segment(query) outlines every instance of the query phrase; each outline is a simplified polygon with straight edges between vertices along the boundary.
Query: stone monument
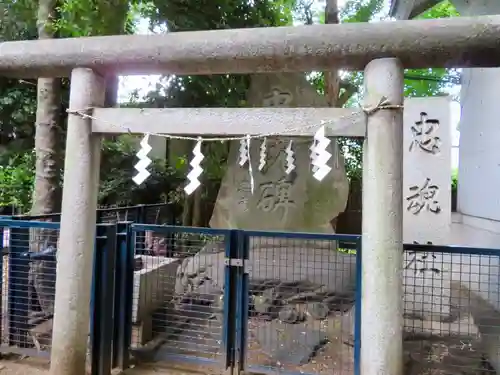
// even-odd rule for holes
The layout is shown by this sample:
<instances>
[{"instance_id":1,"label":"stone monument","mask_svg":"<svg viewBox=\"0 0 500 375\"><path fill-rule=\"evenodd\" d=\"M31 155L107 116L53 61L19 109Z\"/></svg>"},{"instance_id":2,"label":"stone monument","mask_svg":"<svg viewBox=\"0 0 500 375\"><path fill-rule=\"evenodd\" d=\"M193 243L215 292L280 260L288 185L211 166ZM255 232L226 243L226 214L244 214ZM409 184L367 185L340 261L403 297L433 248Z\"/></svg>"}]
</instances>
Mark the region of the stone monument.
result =
<instances>
[{"instance_id":1,"label":"stone monument","mask_svg":"<svg viewBox=\"0 0 500 375\"><path fill-rule=\"evenodd\" d=\"M328 164L332 169L323 181L316 181L311 170L310 147L313 139L295 138L280 136L266 139L266 165L259 171L261 140L252 140L249 151L255 188L252 193L248 164L239 166L239 142L233 142L230 149L228 167L220 189L210 224L212 228L297 232L333 233L332 221L344 210L347 202L349 186L344 167L344 162L334 139L327 150L333 155ZM335 241L310 241L277 237L269 238L251 238L249 259L246 265L251 292L250 315L272 320L269 325L257 324L253 333L264 353L277 362L292 362L297 358L306 361L325 340L320 338L327 334L300 322L298 306L300 299L310 301L306 307L308 315L314 320L326 320L329 313L339 309L339 299L345 298L353 300L355 288L355 256L337 251ZM256 107L318 107L327 106L325 98L317 93L302 74L261 74L252 76L248 97L248 105ZM178 271L176 290L181 305L193 294L201 294L205 290L210 290L210 295L221 294L224 286L225 255L222 248L216 251L207 247L193 257L185 259ZM292 140L296 168L291 174L286 174L286 148ZM276 338L283 324L290 333L281 345ZM296 353L293 345L299 341L302 346L301 354ZM284 349L277 353L273 351L279 344ZM317 338L304 343L304 336ZM195 286L192 280L203 280ZM267 337L275 337L270 340L261 339ZM273 132L272 128L263 131ZM280 311L274 311L278 305ZM298 354L291 357L290 353Z\"/></svg>"},{"instance_id":2,"label":"stone monument","mask_svg":"<svg viewBox=\"0 0 500 375\"><path fill-rule=\"evenodd\" d=\"M349 186L344 167L344 163L334 140L331 144L328 151L333 154L329 164L333 169L323 181L317 181L313 178L311 170L310 151L311 139L297 138L293 140L296 169L289 176L285 172L285 150L290 140L280 135L279 139L267 139L267 162L262 171L258 171L259 155L261 140L252 141L250 155L255 183L255 191L251 193L248 166L241 167L238 163L239 145L236 141L231 146L227 172L222 182L210 224L214 228L237 228L241 229L294 231L326 233L333 233L331 221L344 211L347 201ZM254 107L327 107L326 99L317 93L302 74L261 74L252 76L251 84L248 95L248 104Z\"/></svg>"}]
</instances>

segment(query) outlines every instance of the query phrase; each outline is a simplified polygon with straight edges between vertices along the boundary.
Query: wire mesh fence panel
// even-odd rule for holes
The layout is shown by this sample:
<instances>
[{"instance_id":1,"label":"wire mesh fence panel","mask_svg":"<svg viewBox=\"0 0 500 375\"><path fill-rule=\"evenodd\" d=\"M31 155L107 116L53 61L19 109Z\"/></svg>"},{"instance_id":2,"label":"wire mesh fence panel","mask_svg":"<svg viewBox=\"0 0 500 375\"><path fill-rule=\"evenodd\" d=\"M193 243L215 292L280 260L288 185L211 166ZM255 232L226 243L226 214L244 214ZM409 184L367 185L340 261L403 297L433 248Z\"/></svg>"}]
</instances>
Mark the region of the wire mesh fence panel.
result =
<instances>
[{"instance_id":1,"label":"wire mesh fence panel","mask_svg":"<svg viewBox=\"0 0 500 375\"><path fill-rule=\"evenodd\" d=\"M97 223L110 223L130 221L131 222L149 224L166 224L171 225L178 224L181 216L182 208L179 204L169 203L161 203L157 204L148 204L129 206L111 206L98 208L96 214ZM37 215L16 215L12 217L18 220L31 221L37 221L60 222L61 216L60 212L51 214Z\"/></svg>"},{"instance_id":2,"label":"wire mesh fence panel","mask_svg":"<svg viewBox=\"0 0 500 375\"><path fill-rule=\"evenodd\" d=\"M225 231L214 231L209 229L139 225L133 225L135 247L132 318L133 327L131 344L136 356L142 355L142 359L161 360L170 357L194 357L206 360L221 361L223 354L223 300L225 273L224 255L226 238Z\"/></svg>"},{"instance_id":3,"label":"wire mesh fence panel","mask_svg":"<svg viewBox=\"0 0 500 375\"><path fill-rule=\"evenodd\" d=\"M500 250L459 248L427 245L405 245L404 262L404 347L406 374L456 374L469 375L496 374L500 367Z\"/></svg>"},{"instance_id":4,"label":"wire mesh fence panel","mask_svg":"<svg viewBox=\"0 0 500 375\"><path fill-rule=\"evenodd\" d=\"M248 258L245 262L245 271L248 275L248 326L245 364L257 372L271 371L320 374L353 374L355 370L354 361L354 306L356 295L357 271L357 260L355 251L339 247L339 240L348 240L355 250L359 236L309 235L277 233L261 235L249 231Z\"/></svg>"},{"instance_id":5,"label":"wire mesh fence panel","mask_svg":"<svg viewBox=\"0 0 500 375\"><path fill-rule=\"evenodd\" d=\"M97 210L97 221L102 223L119 222L127 221L144 224L175 224L175 221L178 215L178 210L175 204L167 203L161 203L159 204L148 204L132 206L119 207L102 207Z\"/></svg>"},{"instance_id":6,"label":"wire mesh fence panel","mask_svg":"<svg viewBox=\"0 0 500 375\"><path fill-rule=\"evenodd\" d=\"M182 206L178 204L174 203L170 203L166 204L161 204L147 205L144 212L145 222L143 223L149 224L172 225L180 225L180 223L182 212Z\"/></svg>"},{"instance_id":7,"label":"wire mesh fence panel","mask_svg":"<svg viewBox=\"0 0 500 375\"><path fill-rule=\"evenodd\" d=\"M124 221L139 222L140 214L139 216L140 210L135 206L131 207L113 207L99 208L97 211L97 222L104 223L120 222Z\"/></svg>"},{"instance_id":8,"label":"wire mesh fence panel","mask_svg":"<svg viewBox=\"0 0 500 375\"><path fill-rule=\"evenodd\" d=\"M54 310L56 270L56 248L58 240L58 224L25 222L18 221L14 227L0 223L4 233L3 249L2 302L2 351L16 352L33 356L47 356L51 346L52 332L52 321Z\"/></svg>"}]
</instances>

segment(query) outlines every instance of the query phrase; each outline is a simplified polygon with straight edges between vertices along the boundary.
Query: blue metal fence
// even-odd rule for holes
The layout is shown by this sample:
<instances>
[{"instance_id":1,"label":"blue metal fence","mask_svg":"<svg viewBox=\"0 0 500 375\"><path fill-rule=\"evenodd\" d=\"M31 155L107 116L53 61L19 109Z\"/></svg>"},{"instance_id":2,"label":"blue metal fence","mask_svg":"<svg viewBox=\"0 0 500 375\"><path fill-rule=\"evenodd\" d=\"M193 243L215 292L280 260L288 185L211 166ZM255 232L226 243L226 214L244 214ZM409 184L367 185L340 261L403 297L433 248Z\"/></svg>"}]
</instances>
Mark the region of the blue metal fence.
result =
<instances>
[{"instance_id":1,"label":"blue metal fence","mask_svg":"<svg viewBox=\"0 0 500 375\"><path fill-rule=\"evenodd\" d=\"M129 368L130 364L130 349L132 330L132 312L130 306L132 306L132 299L134 264L134 248L132 244L132 239L131 222L117 223L117 231L115 268L114 316L112 360L112 367L124 369Z\"/></svg>"},{"instance_id":2,"label":"blue metal fence","mask_svg":"<svg viewBox=\"0 0 500 375\"><path fill-rule=\"evenodd\" d=\"M321 374L335 372L342 374L357 374L359 334L355 323L353 327L343 321L343 317L360 299L357 295L361 264L359 256L362 237L354 235L269 232L261 231L244 231L243 262L245 266L240 284L242 299L239 317L241 322L241 355L239 363L240 369L250 370L258 373ZM354 339L350 346L350 333L354 327ZM269 322L262 324L262 317Z\"/></svg>"},{"instance_id":3,"label":"blue metal fence","mask_svg":"<svg viewBox=\"0 0 500 375\"><path fill-rule=\"evenodd\" d=\"M231 330L230 318L233 287L230 264L225 264L224 259L230 259L231 243L231 232L227 230L215 230L203 228L174 227L136 224L132 224L131 228L136 267L138 271L134 273L133 289L125 293L133 296L128 309L132 311L131 322L134 328L131 339L131 346L134 357L141 359L186 362L196 365L201 364L218 369L227 367L232 355L230 342ZM148 233L154 241L169 245L162 256L148 255L146 237ZM204 264L212 256L218 256L222 262L208 271ZM204 283L210 276L220 283L211 288ZM205 274L198 274L198 270Z\"/></svg>"},{"instance_id":4,"label":"blue metal fence","mask_svg":"<svg viewBox=\"0 0 500 375\"><path fill-rule=\"evenodd\" d=\"M0 220L0 227L9 229L10 239L7 251L8 256L2 256L2 270L4 261L7 266L7 272L3 274L2 281L8 281L2 287L2 306L2 314L2 329L8 332L8 335L3 336L0 351L7 351L27 355L48 356L50 349L50 340L47 342L46 331L51 331L51 321L53 313L53 298L55 294L55 254L52 247L47 247L34 256L30 251L30 229L44 230L46 238L57 239L58 223L19 222L10 220ZM40 286L37 293L34 289L34 285L37 281ZM32 349L33 344L37 345L37 349ZM38 280L34 280L37 273Z\"/></svg>"},{"instance_id":5,"label":"blue metal fence","mask_svg":"<svg viewBox=\"0 0 500 375\"><path fill-rule=\"evenodd\" d=\"M478 374L499 374L500 367L500 249L478 248L455 246L438 246L430 244L415 244L404 244L404 262L403 283L405 299L404 312L404 346L407 370L411 368L420 368L421 373Z\"/></svg>"},{"instance_id":6,"label":"blue metal fence","mask_svg":"<svg viewBox=\"0 0 500 375\"><path fill-rule=\"evenodd\" d=\"M2 267L2 295L0 308L2 312L0 353L13 353L35 357L49 357L50 355L55 295L55 286L57 255L56 250L60 223L0 219L0 233L8 233L8 237L2 241L2 256L0 260ZM111 354L111 350L114 322L113 298L115 294L116 241L117 237L116 224L98 224L97 228L90 309L91 326L90 333L90 351L92 367L91 375L109 375L113 366ZM43 233L44 242L41 249L35 238Z\"/></svg>"},{"instance_id":7,"label":"blue metal fence","mask_svg":"<svg viewBox=\"0 0 500 375\"><path fill-rule=\"evenodd\" d=\"M134 283L135 289L121 294L134 295L127 310L134 312L130 323L134 326L130 345L132 354L141 360L164 360L188 363L219 371L232 367L240 371L304 373L323 373L342 365L346 374L356 373L359 354L359 332L355 331L353 339L349 338L352 326L332 333L326 324L322 325L327 320L342 325L342 315L360 300L356 286L359 282L360 268L360 236L300 233L289 233L178 227L132 224L131 229L133 236L131 243L137 260L143 258L144 281L139 280L141 271L136 271ZM146 323L138 311L146 299L140 294L146 290L152 295L161 296L161 305L151 307L152 323ZM148 235L151 241L169 245L161 256L161 260L145 251ZM267 341L265 351L255 347L254 325L263 326L259 331L261 342L268 333L275 336ZM338 345L345 346L345 350L336 358L320 351L335 350L330 343L336 333ZM276 336L276 325L295 333L296 337L283 340ZM327 309L323 316L306 319L312 312L302 311L302 307ZM256 307L256 301L272 291L277 293ZM301 314L301 318L284 322L286 314ZM301 349L303 353L301 362L294 359L300 354L292 351ZM317 354L322 356L323 363L319 366L315 365ZM284 252L295 253L295 258L286 256ZM147 265L148 257L158 263ZM294 343L293 347L282 349L287 343ZM280 266L282 273L271 271ZM278 259L280 264L272 263L273 258ZM359 321L360 316L357 312L354 320ZM286 352L288 356L283 360L282 355ZM287 271L293 276L287 278ZM145 333L149 340L143 340Z\"/></svg>"},{"instance_id":8,"label":"blue metal fence","mask_svg":"<svg viewBox=\"0 0 500 375\"><path fill-rule=\"evenodd\" d=\"M206 371L219 372L229 369L262 373L313 374L359 374L361 316L361 236L345 235L228 230L122 223L97 225L91 308L91 338L92 374L109 375L112 368L129 368L133 357L140 361L169 361ZM500 344L499 286L500 282L500 250L413 244L404 244L404 282L405 292L404 341L407 366L418 366L428 371L468 371L472 373L495 373L493 369ZM46 230L54 239L50 243L57 244L59 223L52 223L0 219L0 227L10 230L10 240L0 261L7 266L2 279L2 315L0 352L13 352L33 356L48 356L50 352L50 336L45 343L35 337L39 326L50 333L52 313L47 296L56 292L53 278L33 291L33 271L55 270L55 246L32 252L30 246L30 230Z\"/></svg>"}]
</instances>

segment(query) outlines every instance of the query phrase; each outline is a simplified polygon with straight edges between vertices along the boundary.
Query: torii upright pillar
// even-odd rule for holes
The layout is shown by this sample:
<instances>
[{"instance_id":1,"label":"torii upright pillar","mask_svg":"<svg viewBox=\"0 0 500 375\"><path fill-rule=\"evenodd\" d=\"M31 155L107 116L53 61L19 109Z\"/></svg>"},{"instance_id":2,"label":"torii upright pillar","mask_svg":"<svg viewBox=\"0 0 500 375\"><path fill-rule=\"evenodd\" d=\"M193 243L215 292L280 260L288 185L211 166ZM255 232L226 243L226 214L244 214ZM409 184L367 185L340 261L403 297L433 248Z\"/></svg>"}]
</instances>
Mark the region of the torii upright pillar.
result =
<instances>
[{"instance_id":1,"label":"torii upright pillar","mask_svg":"<svg viewBox=\"0 0 500 375\"><path fill-rule=\"evenodd\" d=\"M363 207L362 230L362 289L361 312L361 375L403 375L402 323L403 319L403 298L402 284L403 248L402 244L403 232L402 192L403 184L403 112L400 108L403 104L403 68L399 60L392 58L372 60L365 68L365 81L364 104L367 109L367 126L363 154ZM385 104L377 109L385 98Z\"/></svg>"},{"instance_id":2,"label":"torii upright pillar","mask_svg":"<svg viewBox=\"0 0 500 375\"><path fill-rule=\"evenodd\" d=\"M101 138L100 134L92 134L91 120L78 113L94 106L103 106L105 91L104 79L90 69L78 68L71 73L70 110L68 122L64 170L64 184L59 248L57 258L57 268L56 291L50 374L55 375L86 375L86 366L87 344L89 329L91 285L96 225L97 193L98 193Z\"/></svg>"}]
</instances>

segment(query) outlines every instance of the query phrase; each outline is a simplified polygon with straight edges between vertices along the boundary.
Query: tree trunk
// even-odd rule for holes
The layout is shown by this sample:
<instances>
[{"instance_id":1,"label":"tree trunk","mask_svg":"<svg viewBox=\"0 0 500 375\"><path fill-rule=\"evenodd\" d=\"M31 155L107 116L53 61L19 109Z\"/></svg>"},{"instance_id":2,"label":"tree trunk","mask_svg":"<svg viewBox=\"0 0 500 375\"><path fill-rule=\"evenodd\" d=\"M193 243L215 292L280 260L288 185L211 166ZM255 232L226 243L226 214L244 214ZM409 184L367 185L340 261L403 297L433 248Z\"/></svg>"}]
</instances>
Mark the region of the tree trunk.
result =
<instances>
[{"instance_id":1,"label":"tree trunk","mask_svg":"<svg viewBox=\"0 0 500 375\"><path fill-rule=\"evenodd\" d=\"M37 83L37 103L35 141L36 165L32 207L31 211L32 215L42 215L60 212L62 193L59 182L60 178L60 149L59 140L61 96L61 81L57 78L46 78L40 77ZM41 310L43 315L50 316L54 310L55 282L55 261L43 260L32 261L30 266L29 283L29 302L30 310L36 309L36 304ZM50 39L54 37L52 25L55 15L56 0L39 0L37 19L37 24L39 39ZM32 230L29 250L34 251L45 249L50 245L57 249L58 230ZM51 217L43 220L51 221Z\"/></svg>"},{"instance_id":2,"label":"tree trunk","mask_svg":"<svg viewBox=\"0 0 500 375\"><path fill-rule=\"evenodd\" d=\"M202 211L201 213L202 205L202 193L204 188L202 184L193 194L193 201L192 220L192 224L190 224L194 227L199 227L203 225L201 225Z\"/></svg>"},{"instance_id":3,"label":"tree trunk","mask_svg":"<svg viewBox=\"0 0 500 375\"><path fill-rule=\"evenodd\" d=\"M105 78L106 84L106 88L104 106L107 107L114 107L117 105L118 99L119 80L118 76L114 75L107 75Z\"/></svg>"},{"instance_id":4,"label":"tree trunk","mask_svg":"<svg viewBox=\"0 0 500 375\"><path fill-rule=\"evenodd\" d=\"M332 107L338 107L339 105L340 81L338 71L333 65L332 70L324 72L325 95L329 106ZM327 0L325 8L325 24L339 24L338 7L337 0ZM334 139L333 144L337 145L334 149L334 158L340 151L336 139ZM336 231L337 222L337 218L333 218L331 222L332 228Z\"/></svg>"},{"instance_id":5,"label":"tree trunk","mask_svg":"<svg viewBox=\"0 0 500 375\"><path fill-rule=\"evenodd\" d=\"M338 71L335 67L332 67L332 70L328 72L325 72L325 95L327 98L328 103L330 107L336 107L338 106L340 87L340 81ZM325 10L325 24L339 24L338 7L337 0L327 0Z\"/></svg>"},{"instance_id":6,"label":"tree trunk","mask_svg":"<svg viewBox=\"0 0 500 375\"><path fill-rule=\"evenodd\" d=\"M182 217L182 226L191 226L192 220L192 213L193 199L193 195L187 196L189 195L185 195L184 199Z\"/></svg>"},{"instance_id":7,"label":"tree trunk","mask_svg":"<svg viewBox=\"0 0 500 375\"><path fill-rule=\"evenodd\" d=\"M35 142L36 164L35 181L31 214L36 215L41 215L59 212L61 203L60 172L60 152L59 141L61 94L61 81L57 78L38 78ZM52 22L55 15L56 0L39 0L37 23L39 39L50 39L54 37L54 33L52 29Z\"/></svg>"}]
</instances>

